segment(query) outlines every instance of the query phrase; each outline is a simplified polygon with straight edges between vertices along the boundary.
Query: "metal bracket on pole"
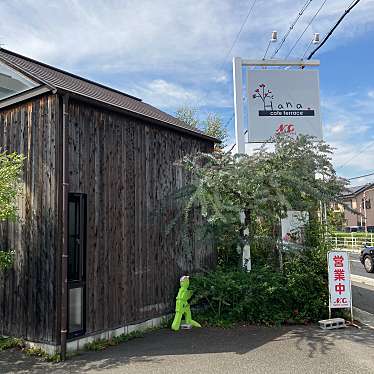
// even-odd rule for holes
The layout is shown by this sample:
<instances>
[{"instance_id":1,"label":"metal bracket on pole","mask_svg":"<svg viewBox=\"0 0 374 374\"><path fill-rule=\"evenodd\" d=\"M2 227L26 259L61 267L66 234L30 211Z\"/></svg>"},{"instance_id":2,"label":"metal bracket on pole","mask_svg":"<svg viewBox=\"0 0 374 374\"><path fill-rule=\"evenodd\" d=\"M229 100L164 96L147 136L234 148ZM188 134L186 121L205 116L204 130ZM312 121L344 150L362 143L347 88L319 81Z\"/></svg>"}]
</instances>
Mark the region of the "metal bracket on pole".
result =
<instances>
[{"instance_id":1,"label":"metal bracket on pole","mask_svg":"<svg viewBox=\"0 0 374 374\"><path fill-rule=\"evenodd\" d=\"M319 66L321 61L317 60L247 60L243 59L245 60L241 60L242 64L242 66Z\"/></svg>"}]
</instances>

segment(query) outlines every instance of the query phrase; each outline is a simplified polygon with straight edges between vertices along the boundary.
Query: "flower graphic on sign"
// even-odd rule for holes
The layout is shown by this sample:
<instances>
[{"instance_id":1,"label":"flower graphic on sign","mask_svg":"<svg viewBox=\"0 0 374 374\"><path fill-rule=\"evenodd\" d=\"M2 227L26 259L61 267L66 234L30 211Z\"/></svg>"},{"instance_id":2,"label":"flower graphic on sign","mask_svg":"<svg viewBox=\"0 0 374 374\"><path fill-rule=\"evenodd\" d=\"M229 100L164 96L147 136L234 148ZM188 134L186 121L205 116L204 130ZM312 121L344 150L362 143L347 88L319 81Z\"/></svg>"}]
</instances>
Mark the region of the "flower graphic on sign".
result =
<instances>
[{"instance_id":1,"label":"flower graphic on sign","mask_svg":"<svg viewBox=\"0 0 374 374\"><path fill-rule=\"evenodd\" d=\"M262 82L255 91L252 96L253 99L259 98L263 101L264 111L266 111L268 107L271 110L273 110L273 106L272 99L274 99L274 97L271 90L267 89L266 90L266 85Z\"/></svg>"},{"instance_id":2,"label":"flower graphic on sign","mask_svg":"<svg viewBox=\"0 0 374 374\"><path fill-rule=\"evenodd\" d=\"M273 92L264 83L260 83L254 91L252 95L252 99L261 99L264 108L259 110L259 116L276 116L287 117L314 116L316 112L308 106L305 108L300 102L296 102L292 100L288 99L284 102L277 102L274 98Z\"/></svg>"}]
</instances>

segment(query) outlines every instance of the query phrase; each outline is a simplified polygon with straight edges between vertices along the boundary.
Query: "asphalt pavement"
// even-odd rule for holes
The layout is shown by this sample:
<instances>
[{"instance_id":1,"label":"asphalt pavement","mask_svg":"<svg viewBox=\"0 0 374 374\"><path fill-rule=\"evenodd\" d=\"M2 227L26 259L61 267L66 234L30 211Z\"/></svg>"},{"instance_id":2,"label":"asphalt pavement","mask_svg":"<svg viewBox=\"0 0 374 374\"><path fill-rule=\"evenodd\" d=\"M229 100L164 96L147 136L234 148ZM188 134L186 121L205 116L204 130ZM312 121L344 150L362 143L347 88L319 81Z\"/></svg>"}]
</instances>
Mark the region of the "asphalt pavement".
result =
<instances>
[{"instance_id":1,"label":"asphalt pavement","mask_svg":"<svg viewBox=\"0 0 374 374\"><path fill-rule=\"evenodd\" d=\"M0 352L0 374L23 374L27 373L44 374L84 373L89 374L105 373L116 374L190 374L195 373L236 374L240 373L263 374L310 374L369 374L374 372L374 330L367 328L358 329L353 327L344 329L325 331L316 326L286 326L269 328L253 326L244 326L231 329L205 328L181 331L177 333L165 329L147 333L144 338L133 340L100 352L86 352L63 363L54 364L27 357L17 350Z\"/></svg>"},{"instance_id":2,"label":"asphalt pavement","mask_svg":"<svg viewBox=\"0 0 374 374\"><path fill-rule=\"evenodd\" d=\"M235 374L239 373L266 374L272 373L281 374L331 374L359 374L374 373L374 329L363 327L359 329L352 327L344 329L326 331L314 326L285 326L268 328L255 326L244 326L231 329L206 328L180 331L176 333L166 329L146 333L144 338L133 340L100 352L84 352L71 358L65 362L56 364L43 362L39 359L28 357L18 350L11 350L0 352L0 374L24 374L28 373L43 374L73 374L77 373L96 374L145 374L224 373ZM356 307L374 313L374 288L359 282L353 282L353 302ZM366 273L355 254L351 254L351 271L355 275L374 282L374 275Z\"/></svg>"},{"instance_id":3,"label":"asphalt pavement","mask_svg":"<svg viewBox=\"0 0 374 374\"><path fill-rule=\"evenodd\" d=\"M358 308L364 311L374 314L374 273L367 273L359 260L359 254L354 253L350 253L350 257L351 271L352 275L357 276L352 279L352 295L353 305ZM374 368L373 371L374 374Z\"/></svg>"},{"instance_id":4,"label":"asphalt pavement","mask_svg":"<svg viewBox=\"0 0 374 374\"><path fill-rule=\"evenodd\" d=\"M367 273L364 268L363 264L360 262L358 253L351 253L349 254L351 266L351 272L352 274L366 277L370 278L374 280L374 273Z\"/></svg>"}]
</instances>

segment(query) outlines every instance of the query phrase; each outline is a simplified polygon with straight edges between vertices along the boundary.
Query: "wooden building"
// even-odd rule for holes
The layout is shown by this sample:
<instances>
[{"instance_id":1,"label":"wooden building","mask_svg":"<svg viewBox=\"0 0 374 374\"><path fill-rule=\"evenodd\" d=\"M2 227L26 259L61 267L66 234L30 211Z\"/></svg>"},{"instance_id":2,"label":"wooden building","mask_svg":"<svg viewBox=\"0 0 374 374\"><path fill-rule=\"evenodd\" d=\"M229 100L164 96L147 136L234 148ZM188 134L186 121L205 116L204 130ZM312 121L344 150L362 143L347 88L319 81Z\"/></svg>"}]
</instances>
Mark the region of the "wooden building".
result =
<instances>
[{"instance_id":1,"label":"wooden building","mask_svg":"<svg viewBox=\"0 0 374 374\"><path fill-rule=\"evenodd\" d=\"M0 276L0 335L18 336L45 345L51 351L66 350L66 340L70 350L88 339L126 331L126 327L171 313L179 276L183 273L211 266L215 259L210 244L190 232L188 252L183 249L179 202L171 194L187 183L188 177L174 163L187 154L211 151L216 140L134 97L4 49L0 49L0 145L7 150L22 153L26 158L23 176L24 192L19 201L20 220L15 223L3 222L0 226L1 247L16 250L14 267Z\"/></svg>"}]
</instances>

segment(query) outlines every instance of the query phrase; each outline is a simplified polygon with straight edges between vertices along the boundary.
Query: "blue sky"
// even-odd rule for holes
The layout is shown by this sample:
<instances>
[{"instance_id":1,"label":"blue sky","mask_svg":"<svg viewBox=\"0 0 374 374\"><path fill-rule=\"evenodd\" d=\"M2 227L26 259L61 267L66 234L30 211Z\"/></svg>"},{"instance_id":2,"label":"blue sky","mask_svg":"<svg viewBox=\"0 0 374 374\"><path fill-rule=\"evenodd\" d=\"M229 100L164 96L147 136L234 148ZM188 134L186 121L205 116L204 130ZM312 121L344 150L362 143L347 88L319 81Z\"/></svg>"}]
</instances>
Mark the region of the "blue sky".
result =
<instances>
[{"instance_id":1,"label":"blue sky","mask_svg":"<svg viewBox=\"0 0 374 374\"><path fill-rule=\"evenodd\" d=\"M231 61L233 56L256 59L263 56L272 30L277 30L280 40L304 4L306 0L257 0L239 39L231 53L228 52L253 1L235 0L122 0L62 0L58 1L26 0L2 0L0 4L0 12L3 21L0 25L0 41L7 48L135 95L169 113L174 113L178 106L188 104L199 108L202 118L209 112L219 113L226 122L232 116L232 72ZM343 22L331 38L315 57L320 59L321 102L325 139L336 148L333 160L339 174L350 177L374 171L374 78L373 70L374 50L374 0L362 0ZM314 32L319 32L322 39L352 0L327 0L325 5L294 50L290 58L302 56ZM277 57L283 59L324 0L313 0L288 37ZM354 184L374 180L371 178L356 180ZM233 121L228 130L233 138ZM270 55L276 46L271 44Z\"/></svg>"}]
</instances>

